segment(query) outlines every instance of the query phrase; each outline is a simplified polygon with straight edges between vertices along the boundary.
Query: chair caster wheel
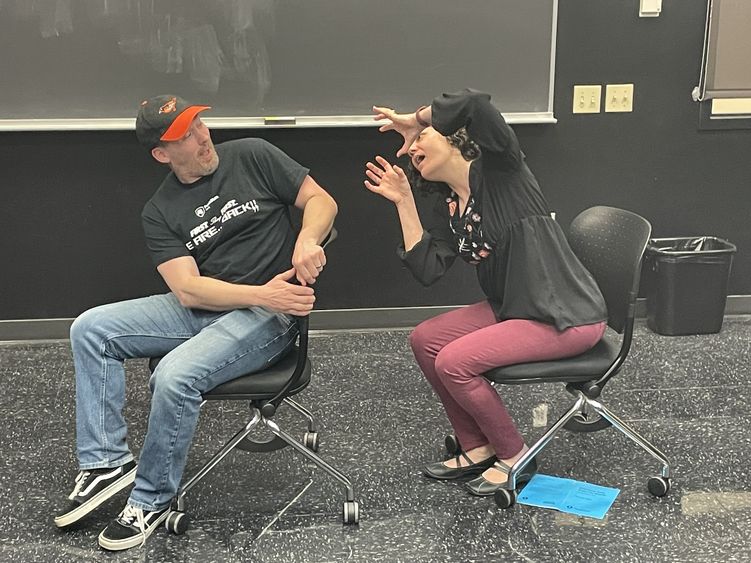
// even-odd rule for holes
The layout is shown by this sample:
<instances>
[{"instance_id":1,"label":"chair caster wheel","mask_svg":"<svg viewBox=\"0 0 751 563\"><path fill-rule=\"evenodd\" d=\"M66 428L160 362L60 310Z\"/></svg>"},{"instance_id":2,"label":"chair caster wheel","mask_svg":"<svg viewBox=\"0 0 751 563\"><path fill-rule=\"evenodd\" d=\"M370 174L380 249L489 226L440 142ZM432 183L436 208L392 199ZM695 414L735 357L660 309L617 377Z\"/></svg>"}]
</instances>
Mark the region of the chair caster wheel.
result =
<instances>
[{"instance_id":1,"label":"chair caster wheel","mask_svg":"<svg viewBox=\"0 0 751 563\"><path fill-rule=\"evenodd\" d=\"M507 509L512 507L516 503L517 495L517 490L510 490L503 488L498 490L494 494L494 499L497 506L502 509Z\"/></svg>"},{"instance_id":2,"label":"chair caster wheel","mask_svg":"<svg viewBox=\"0 0 751 563\"><path fill-rule=\"evenodd\" d=\"M172 511L165 521L165 526L168 531L177 535L182 535L188 530L189 524L189 517L186 513L179 511Z\"/></svg>"},{"instance_id":3,"label":"chair caster wheel","mask_svg":"<svg viewBox=\"0 0 751 563\"><path fill-rule=\"evenodd\" d=\"M587 433L596 432L610 427L613 425L608 420L598 415L586 416L582 413L578 413L564 425L564 429L577 433Z\"/></svg>"},{"instance_id":4,"label":"chair caster wheel","mask_svg":"<svg viewBox=\"0 0 751 563\"><path fill-rule=\"evenodd\" d=\"M303 439L303 445L310 450L314 452L317 452L319 448L318 436L318 432L305 432Z\"/></svg>"},{"instance_id":5,"label":"chair caster wheel","mask_svg":"<svg viewBox=\"0 0 751 563\"><path fill-rule=\"evenodd\" d=\"M455 456L461 454L461 446L458 439L452 434L448 434L445 439L444 442L446 450L449 456Z\"/></svg>"},{"instance_id":6,"label":"chair caster wheel","mask_svg":"<svg viewBox=\"0 0 751 563\"><path fill-rule=\"evenodd\" d=\"M670 479L665 477L659 476L649 478L648 483L648 489L651 494L656 497L663 497L669 492L670 488Z\"/></svg>"},{"instance_id":7,"label":"chair caster wheel","mask_svg":"<svg viewBox=\"0 0 751 563\"><path fill-rule=\"evenodd\" d=\"M357 501L346 501L343 505L343 523L347 525L354 525L359 523L359 505Z\"/></svg>"}]
</instances>

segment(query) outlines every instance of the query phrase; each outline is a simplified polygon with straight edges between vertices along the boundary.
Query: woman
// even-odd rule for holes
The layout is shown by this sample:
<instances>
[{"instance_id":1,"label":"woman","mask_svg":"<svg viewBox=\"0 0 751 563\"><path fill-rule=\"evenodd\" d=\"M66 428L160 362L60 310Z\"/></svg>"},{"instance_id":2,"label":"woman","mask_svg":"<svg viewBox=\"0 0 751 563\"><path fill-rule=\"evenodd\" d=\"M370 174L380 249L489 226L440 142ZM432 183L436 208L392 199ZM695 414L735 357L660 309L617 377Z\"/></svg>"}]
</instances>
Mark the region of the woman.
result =
<instances>
[{"instance_id":1,"label":"woman","mask_svg":"<svg viewBox=\"0 0 751 563\"><path fill-rule=\"evenodd\" d=\"M569 357L584 353L598 342L606 329L606 306L596 283L571 250L519 148L517 138L486 94L466 89L456 94L444 94L412 114L401 114L384 107L374 107L375 119L389 120L379 131L396 130L405 140L396 157L409 153L415 185L427 184L446 193L423 228L408 177L402 169L379 156L366 164L366 188L396 204L403 235L402 260L417 279L427 286L442 277L457 256L476 266L479 283L487 300L436 317L418 325L409 340L419 366L441 400L463 451L452 459L427 464L423 472L430 478L448 480L480 475L465 485L472 494L488 497L505 484L510 468L528 449L498 394L482 374L493 367ZM518 480L527 481L537 469L533 459Z\"/></svg>"}]
</instances>

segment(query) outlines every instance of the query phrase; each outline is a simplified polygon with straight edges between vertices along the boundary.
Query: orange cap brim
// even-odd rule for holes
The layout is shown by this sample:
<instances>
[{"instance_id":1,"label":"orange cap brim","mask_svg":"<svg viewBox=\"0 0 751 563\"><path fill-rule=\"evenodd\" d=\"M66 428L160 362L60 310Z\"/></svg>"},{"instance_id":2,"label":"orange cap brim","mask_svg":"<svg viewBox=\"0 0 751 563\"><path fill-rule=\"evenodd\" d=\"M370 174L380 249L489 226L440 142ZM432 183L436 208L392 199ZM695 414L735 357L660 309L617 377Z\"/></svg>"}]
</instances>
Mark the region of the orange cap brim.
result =
<instances>
[{"instance_id":1,"label":"orange cap brim","mask_svg":"<svg viewBox=\"0 0 751 563\"><path fill-rule=\"evenodd\" d=\"M174 120L170 126L160 138L163 141L175 141L179 140L185 135L197 114L212 107L208 106L202 106L196 105L187 108Z\"/></svg>"}]
</instances>

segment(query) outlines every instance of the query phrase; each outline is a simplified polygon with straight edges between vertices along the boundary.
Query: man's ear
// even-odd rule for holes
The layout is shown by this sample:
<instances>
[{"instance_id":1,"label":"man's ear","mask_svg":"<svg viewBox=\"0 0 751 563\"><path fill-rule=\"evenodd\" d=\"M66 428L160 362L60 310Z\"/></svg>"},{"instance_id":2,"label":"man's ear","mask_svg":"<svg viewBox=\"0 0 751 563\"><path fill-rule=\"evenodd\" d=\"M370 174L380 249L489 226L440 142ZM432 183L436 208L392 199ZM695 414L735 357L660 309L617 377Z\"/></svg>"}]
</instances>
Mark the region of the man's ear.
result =
<instances>
[{"instance_id":1,"label":"man's ear","mask_svg":"<svg viewBox=\"0 0 751 563\"><path fill-rule=\"evenodd\" d=\"M169 156L165 150L162 146L157 146L151 149L151 153L154 159L163 164L169 164L170 160Z\"/></svg>"}]
</instances>

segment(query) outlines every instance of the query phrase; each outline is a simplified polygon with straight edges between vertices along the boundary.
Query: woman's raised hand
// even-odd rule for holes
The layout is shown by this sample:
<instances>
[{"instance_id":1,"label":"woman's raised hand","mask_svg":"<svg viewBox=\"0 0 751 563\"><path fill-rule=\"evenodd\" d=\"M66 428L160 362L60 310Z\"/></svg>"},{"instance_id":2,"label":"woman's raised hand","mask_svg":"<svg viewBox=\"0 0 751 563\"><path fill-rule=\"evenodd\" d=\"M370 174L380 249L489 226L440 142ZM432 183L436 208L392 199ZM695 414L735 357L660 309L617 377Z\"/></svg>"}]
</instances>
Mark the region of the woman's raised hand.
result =
<instances>
[{"instance_id":1,"label":"woman's raised hand","mask_svg":"<svg viewBox=\"0 0 751 563\"><path fill-rule=\"evenodd\" d=\"M407 153L409 148L424 128L417 121L414 113L406 114L401 114L397 113L392 109L384 107L373 106L374 120L389 120L389 123L382 125L379 129L380 132L385 132L390 130L394 130L400 134L404 139L404 143L397 153L397 158Z\"/></svg>"},{"instance_id":2,"label":"woman's raised hand","mask_svg":"<svg viewBox=\"0 0 751 563\"><path fill-rule=\"evenodd\" d=\"M399 204L406 198L411 197L411 190L409 182L403 170L398 166L390 164L387 160L380 156L375 156L376 164L369 162L366 163L366 169L365 173L370 180L366 180L364 183L367 189L375 193L384 197L395 204Z\"/></svg>"}]
</instances>

